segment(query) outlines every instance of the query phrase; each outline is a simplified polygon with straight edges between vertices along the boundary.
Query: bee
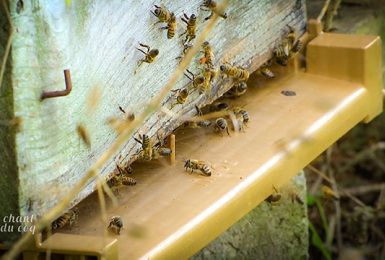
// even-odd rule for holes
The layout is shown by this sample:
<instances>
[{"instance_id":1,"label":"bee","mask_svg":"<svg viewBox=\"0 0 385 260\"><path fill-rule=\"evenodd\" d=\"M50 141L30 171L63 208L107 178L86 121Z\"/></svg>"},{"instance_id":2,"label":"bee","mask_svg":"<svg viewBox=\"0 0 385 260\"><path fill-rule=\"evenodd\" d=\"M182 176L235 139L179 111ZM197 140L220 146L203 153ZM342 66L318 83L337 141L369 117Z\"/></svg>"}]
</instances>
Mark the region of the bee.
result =
<instances>
[{"instance_id":1,"label":"bee","mask_svg":"<svg viewBox=\"0 0 385 260\"><path fill-rule=\"evenodd\" d=\"M262 75L267 78L270 79L275 77L274 73L272 72L270 68L272 64L272 60L268 60L270 61L265 62L257 71Z\"/></svg>"},{"instance_id":2,"label":"bee","mask_svg":"<svg viewBox=\"0 0 385 260\"><path fill-rule=\"evenodd\" d=\"M151 160L152 158L152 153L153 149L149 136L145 134L141 135L139 135L139 139L138 139L134 137L135 141L141 144L142 145L142 149L139 153L141 158L145 160Z\"/></svg>"},{"instance_id":3,"label":"bee","mask_svg":"<svg viewBox=\"0 0 385 260\"><path fill-rule=\"evenodd\" d=\"M212 103L209 107L210 112L215 112L219 111L228 110L229 108L229 104L225 102L218 102L220 101Z\"/></svg>"},{"instance_id":4,"label":"bee","mask_svg":"<svg viewBox=\"0 0 385 260\"><path fill-rule=\"evenodd\" d=\"M153 11L151 10L150 12L159 19L154 25L158 24L159 23L165 23L169 21L171 19L172 13L163 6L161 6L153 5L155 6L155 10Z\"/></svg>"},{"instance_id":5,"label":"bee","mask_svg":"<svg viewBox=\"0 0 385 260\"><path fill-rule=\"evenodd\" d=\"M200 128L198 127L206 128L210 127L212 124L213 123L209 120L202 120L197 122L195 121L191 121L185 122L184 126L186 127L195 128Z\"/></svg>"},{"instance_id":6,"label":"bee","mask_svg":"<svg viewBox=\"0 0 385 260\"><path fill-rule=\"evenodd\" d=\"M217 118L215 122L215 126L214 127L215 131L216 131L222 134L222 132L226 131L228 135L230 135L227 122L226 119L222 118Z\"/></svg>"},{"instance_id":7,"label":"bee","mask_svg":"<svg viewBox=\"0 0 385 260\"><path fill-rule=\"evenodd\" d=\"M215 13L219 16L225 19L227 18L227 14L222 10L219 9L216 2L213 0L204 0L202 4L200 5L200 9L204 11L211 11L211 13L207 18L206 16L205 20L209 20L213 15Z\"/></svg>"},{"instance_id":8,"label":"bee","mask_svg":"<svg viewBox=\"0 0 385 260\"><path fill-rule=\"evenodd\" d=\"M242 68L233 66L229 64L224 64L220 66L220 70L224 76L230 77L238 81L239 82L244 82L248 80L249 76L249 72L246 70Z\"/></svg>"},{"instance_id":9,"label":"bee","mask_svg":"<svg viewBox=\"0 0 385 260\"><path fill-rule=\"evenodd\" d=\"M120 185L131 186L136 185L136 181L137 180L127 175L132 173L132 169L130 166L124 170L118 165L117 164L118 173L112 178L115 178L115 186L122 186Z\"/></svg>"},{"instance_id":10,"label":"bee","mask_svg":"<svg viewBox=\"0 0 385 260\"><path fill-rule=\"evenodd\" d=\"M119 216L115 216L111 217L109 224L107 228L108 229L119 235L120 235L120 231L123 227L123 221L121 217Z\"/></svg>"},{"instance_id":11,"label":"bee","mask_svg":"<svg viewBox=\"0 0 385 260\"><path fill-rule=\"evenodd\" d=\"M185 89L181 89L173 90L171 91L178 95L176 97L175 103L172 104L170 109L172 109L175 105L180 104L182 104L181 105L185 103L189 94L188 91L188 89L184 88Z\"/></svg>"},{"instance_id":12,"label":"bee","mask_svg":"<svg viewBox=\"0 0 385 260\"><path fill-rule=\"evenodd\" d=\"M194 46L191 44L185 44L182 52L181 56L176 57L175 59L182 59L185 54L186 54L188 50L192 48Z\"/></svg>"},{"instance_id":13,"label":"bee","mask_svg":"<svg viewBox=\"0 0 385 260\"><path fill-rule=\"evenodd\" d=\"M247 89L247 84L244 82L239 82L235 84L234 84L232 88L228 91L226 92L224 96L228 98L235 98L240 96L246 93Z\"/></svg>"},{"instance_id":14,"label":"bee","mask_svg":"<svg viewBox=\"0 0 385 260\"><path fill-rule=\"evenodd\" d=\"M209 66L209 67L213 67L214 58L214 54L212 50L211 46L208 41L205 41L202 45L203 50L202 52L204 55L205 56L201 58L200 61L201 64L205 64Z\"/></svg>"},{"instance_id":15,"label":"bee","mask_svg":"<svg viewBox=\"0 0 385 260\"><path fill-rule=\"evenodd\" d=\"M331 199L335 200L339 200L340 198L339 194L337 194L334 190L329 187L325 185L323 185L321 189L323 195L326 199L331 200Z\"/></svg>"},{"instance_id":16,"label":"bee","mask_svg":"<svg viewBox=\"0 0 385 260\"><path fill-rule=\"evenodd\" d=\"M201 95L206 89L207 82L205 77L201 75L199 76L195 76L192 72L187 69L188 70L186 70L188 74L184 73L185 76L191 81L194 88L198 90Z\"/></svg>"},{"instance_id":17,"label":"bee","mask_svg":"<svg viewBox=\"0 0 385 260\"><path fill-rule=\"evenodd\" d=\"M303 43L298 39L297 38L297 34L294 28L288 25L289 31L286 37L289 44L289 55L288 53L289 58L293 57L294 55L300 51L303 45Z\"/></svg>"},{"instance_id":18,"label":"bee","mask_svg":"<svg viewBox=\"0 0 385 260\"><path fill-rule=\"evenodd\" d=\"M159 53L159 50L157 49L149 49L151 48L147 45L140 43L139 44L140 46L146 48L147 50L146 52L141 49L137 48L136 49L143 53L145 55L144 59L139 60L138 63L137 67L135 71L135 74L137 70L144 62L146 63L150 63L154 62L155 59Z\"/></svg>"},{"instance_id":19,"label":"bee","mask_svg":"<svg viewBox=\"0 0 385 260\"><path fill-rule=\"evenodd\" d=\"M185 161L184 167L186 171L191 171L191 173L195 170L199 170L203 175L207 176L211 176L211 167L207 165L204 161L201 161L193 159L189 159Z\"/></svg>"},{"instance_id":20,"label":"bee","mask_svg":"<svg viewBox=\"0 0 385 260\"><path fill-rule=\"evenodd\" d=\"M76 209L70 209L54 221L53 221L51 226L53 231L54 230L55 230L63 227L67 225L71 226L74 224L78 217L78 213Z\"/></svg>"},{"instance_id":21,"label":"bee","mask_svg":"<svg viewBox=\"0 0 385 260\"><path fill-rule=\"evenodd\" d=\"M282 198L282 194L278 192L278 191L273 185L273 188L275 192L265 199L265 201L271 204L275 204L276 203Z\"/></svg>"},{"instance_id":22,"label":"bee","mask_svg":"<svg viewBox=\"0 0 385 260\"><path fill-rule=\"evenodd\" d=\"M189 17L188 18L187 14L183 13L183 16L185 16L181 18L183 22L187 24L187 27L185 32L180 35L180 37L186 34L185 41L184 39L184 44L188 43L196 37L196 18L195 14L193 14Z\"/></svg>"},{"instance_id":23,"label":"bee","mask_svg":"<svg viewBox=\"0 0 385 260\"><path fill-rule=\"evenodd\" d=\"M241 115L243 119L243 121L246 125L248 123L250 118L249 117L249 113L245 110L238 107L234 107L233 110L234 114L239 115Z\"/></svg>"},{"instance_id":24,"label":"bee","mask_svg":"<svg viewBox=\"0 0 385 260\"><path fill-rule=\"evenodd\" d=\"M160 147L158 148L154 148L152 154L152 159L157 159L161 156L170 156L172 152L173 151L169 148L164 147Z\"/></svg>"},{"instance_id":25,"label":"bee","mask_svg":"<svg viewBox=\"0 0 385 260\"><path fill-rule=\"evenodd\" d=\"M119 109L122 113L127 114L127 120L130 121L134 121L135 119L135 114L133 113L126 113L126 111L120 106L119 105Z\"/></svg>"},{"instance_id":26,"label":"bee","mask_svg":"<svg viewBox=\"0 0 385 260\"><path fill-rule=\"evenodd\" d=\"M91 142L89 134L87 130L82 124L78 124L76 128L76 130L79 136L89 149L91 146Z\"/></svg>"},{"instance_id":27,"label":"bee","mask_svg":"<svg viewBox=\"0 0 385 260\"><path fill-rule=\"evenodd\" d=\"M287 66L288 61L289 57L290 47L289 41L286 37L286 39L283 39L281 43L277 45L273 51L274 57L275 57L275 61L282 66Z\"/></svg>"},{"instance_id":28,"label":"bee","mask_svg":"<svg viewBox=\"0 0 385 260\"><path fill-rule=\"evenodd\" d=\"M172 39L175 35L176 28L177 24L176 22L176 18L174 14L175 13L171 13L170 19L168 20L167 25L168 26L162 27L161 28L162 30L166 29L167 31L167 37L168 39Z\"/></svg>"}]
</instances>

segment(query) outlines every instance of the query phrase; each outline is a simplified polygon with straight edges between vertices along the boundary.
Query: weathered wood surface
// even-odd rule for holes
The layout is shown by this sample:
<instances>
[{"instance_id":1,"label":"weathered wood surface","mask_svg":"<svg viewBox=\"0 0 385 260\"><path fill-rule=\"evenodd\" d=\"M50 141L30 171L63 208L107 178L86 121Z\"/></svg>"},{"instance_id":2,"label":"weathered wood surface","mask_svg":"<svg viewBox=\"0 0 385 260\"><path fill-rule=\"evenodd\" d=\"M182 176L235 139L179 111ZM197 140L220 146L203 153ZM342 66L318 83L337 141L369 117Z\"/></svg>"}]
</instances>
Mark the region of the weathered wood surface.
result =
<instances>
[{"instance_id":1,"label":"weathered wood surface","mask_svg":"<svg viewBox=\"0 0 385 260\"><path fill-rule=\"evenodd\" d=\"M105 122L111 116L123 116L117 106L139 114L148 101L159 92L175 69L178 62L175 58L182 52L181 38L167 39L166 34L153 25L157 20L150 12L155 1L72 1L72 6L66 6L65 1L24 1L23 9L16 12L16 0L10 2L12 18L17 31L12 46L12 74L14 114L23 119L23 126L16 136L18 182L20 214L42 214L58 202L96 160L114 141L117 135ZM270 57L275 44L287 30L288 23L302 33L305 27L305 9L303 0L266 0L262 1L248 0L231 0L227 10L229 19L220 20L208 39L213 46L216 57L216 65L229 61L253 71ZM155 137L158 129L161 136L166 135L182 123L178 116L195 114L194 104L203 105L211 102L231 87L231 80L218 80L209 95L191 94L186 105L174 107L175 117L158 112L150 116L138 131ZM176 1L169 0L161 2L178 16L177 35L185 30L179 18L183 11L198 14L198 33L203 29L203 19L210 13L199 11L200 1ZM132 138L116 156L101 169L101 175L106 176L114 170L115 162L128 163L139 146ZM71 69L73 89L69 96L39 101L43 90L64 90L63 68ZM153 64L145 64L133 75L137 62L143 55L134 49L139 41L159 49L160 53ZM82 124L90 131L91 148L86 147L75 131L78 123ZM87 102L97 89L101 91L101 99L97 107L91 111L87 107ZM91 193L96 185L91 181L78 196L74 203ZM187 78L181 78L174 88L179 88L188 84ZM164 103L168 108L170 99L166 99ZM198 62L199 56L193 62Z\"/></svg>"}]
</instances>

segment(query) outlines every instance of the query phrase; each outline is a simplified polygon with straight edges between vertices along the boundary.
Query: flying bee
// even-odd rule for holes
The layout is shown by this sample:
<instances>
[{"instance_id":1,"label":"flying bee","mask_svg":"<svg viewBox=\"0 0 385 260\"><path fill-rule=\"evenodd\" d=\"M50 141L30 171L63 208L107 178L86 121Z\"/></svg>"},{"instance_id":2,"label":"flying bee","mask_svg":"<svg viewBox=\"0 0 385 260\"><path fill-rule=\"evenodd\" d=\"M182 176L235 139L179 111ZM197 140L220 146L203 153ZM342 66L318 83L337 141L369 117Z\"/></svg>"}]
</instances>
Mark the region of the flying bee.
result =
<instances>
[{"instance_id":1,"label":"flying bee","mask_svg":"<svg viewBox=\"0 0 385 260\"><path fill-rule=\"evenodd\" d=\"M203 161L193 159L189 159L185 161L184 167L186 171L191 171L191 173L195 170L199 170L203 175L207 176L211 176L211 167L209 166Z\"/></svg>"},{"instance_id":2,"label":"flying bee","mask_svg":"<svg viewBox=\"0 0 385 260\"><path fill-rule=\"evenodd\" d=\"M338 194L331 188L325 185L323 185L321 189L322 193L324 197L325 198L329 200L333 199L334 200L339 200L340 198L339 194Z\"/></svg>"},{"instance_id":3,"label":"flying bee","mask_svg":"<svg viewBox=\"0 0 385 260\"><path fill-rule=\"evenodd\" d=\"M186 23L187 27L185 32L180 35L180 37L186 34L185 41L184 39L184 44L188 43L193 40L196 36L196 18L195 14L192 14L189 18L187 14L183 13L183 16L185 16L181 18L184 23Z\"/></svg>"},{"instance_id":4,"label":"flying bee","mask_svg":"<svg viewBox=\"0 0 385 260\"><path fill-rule=\"evenodd\" d=\"M185 103L189 94L187 88L182 89L173 90L171 91L177 94L175 102L172 104L170 109L172 109L175 105L179 104L181 105Z\"/></svg>"},{"instance_id":5,"label":"flying bee","mask_svg":"<svg viewBox=\"0 0 385 260\"><path fill-rule=\"evenodd\" d=\"M272 72L270 68L272 64L272 60L268 60L270 61L265 62L257 71L262 75L267 78L270 79L275 77L274 73Z\"/></svg>"},{"instance_id":6,"label":"flying bee","mask_svg":"<svg viewBox=\"0 0 385 260\"><path fill-rule=\"evenodd\" d=\"M153 11L151 10L150 12L159 19L154 25L158 24L159 23L167 23L171 19L172 13L163 6L164 5L160 6L154 5L155 6L155 10Z\"/></svg>"},{"instance_id":7,"label":"flying bee","mask_svg":"<svg viewBox=\"0 0 385 260\"><path fill-rule=\"evenodd\" d=\"M144 54L145 55L144 59L139 60L138 63L137 67L134 73L135 74L137 70L144 62L146 63L150 63L154 62L155 59L159 53L159 50L157 49L149 49L151 48L147 45L140 43L139 44L140 46L145 48L148 50L146 51L141 50L143 49L135 48Z\"/></svg>"},{"instance_id":8,"label":"flying bee","mask_svg":"<svg viewBox=\"0 0 385 260\"><path fill-rule=\"evenodd\" d=\"M205 41L202 45L202 47L203 51L201 52L205 55L200 59L200 63L202 64L205 64L210 67L213 67L214 58L214 54L212 50L212 48L208 41Z\"/></svg>"},{"instance_id":9,"label":"flying bee","mask_svg":"<svg viewBox=\"0 0 385 260\"><path fill-rule=\"evenodd\" d=\"M200 9L204 11L211 11L211 13L207 18L206 16L205 20L209 20L213 15L215 13L219 16L225 19L227 18L227 14L222 10L221 11L219 7L218 9L217 3L213 0L204 0L202 4L200 5Z\"/></svg>"},{"instance_id":10,"label":"flying bee","mask_svg":"<svg viewBox=\"0 0 385 260\"><path fill-rule=\"evenodd\" d=\"M171 13L170 19L168 20L167 25L168 26L162 27L161 28L162 30L166 29L167 31L167 37L168 39L172 39L175 35L176 28L177 24L176 22L176 18L174 14L175 13Z\"/></svg>"},{"instance_id":11,"label":"flying bee","mask_svg":"<svg viewBox=\"0 0 385 260\"><path fill-rule=\"evenodd\" d=\"M76 209L70 209L54 221L53 221L51 226L53 231L54 230L55 230L63 227L67 225L71 226L74 224L78 217L78 213Z\"/></svg>"},{"instance_id":12,"label":"flying bee","mask_svg":"<svg viewBox=\"0 0 385 260\"><path fill-rule=\"evenodd\" d=\"M151 142L149 136L145 134L141 135L139 135L139 139L138 139L134 137L135 141L141 144L142 145L142 149L139 153L140 157L145 160L151 160L152 158L152 153L153 151Z\"/></svg>"},{"instance_id":13,"label":"flying bee","mask_svg":"<svg viewBox=\"0 0 385 260\"><path fill-rule=\"evenodd\" d=\"M246 93L247 89L247 84L244 82L239 82L235 84L234 84L232 88L228 91L226 92L224 96L228 98L235 98L240 96Z\"/></svg>"},{"instance_id":14,"label":"flying bee","mask_svg":"<svg viewBox=\"0 0 385 260\"><path fill-rule=\"evenodd\" d=\"M265 199L265 201L271 204L275 204L276 203L282 198L282 194L278 192L278 191L273 185L273 188L275 192Z\"/></svg>"},{"instance_id":15,"label":"flying bee","mask_svg":"<svg viewBox=\"0 0 385 260\"><path fill-rule=\"evenodd\" d=\"M204 76L195 76L192 72L187 69L188 70L186 70L188 74L184 73L185 76L191 81L194 88L198 90L201 95L206 89L206 84L207 84L206 80Z\"/></svg>"},{"instance_id":16,"label":"flying bee","mask_svg":"<svg viewBox=\"0 0 385 260\"><path fill-rule=\"evenodd\" d=\"M89 149L91 146L91 140L88 131L82 124L78 124L76 128L77 133L84 143Z\"/></svg>"},{"instance_id":17,"label":"flying bee","mask_svg":"<svg viewBox=\"0 0 385 260\"><path fill-rule=\"evenodd\" d=\"M126 111L120 106L119 105L119 109L122 113L127 114L126 120L127 119L129 121L134 121L135 119L135 114L133 113L126 113Z\"/></svg>"},{"instance_id":18,"label":"flying bee","mask_svg":"<svg viewBox=\"0 0 385 260\"><path fill-rule=\"evenodd\" d=\"M121 217L119 216L115 216L111 217L109 224L107 228L108 229L119 235L120 235L120 231L123 227L123 221Z\"/></svg>"},{"instance_id":19,"label":"flying bee","mask_svg":"<svg viewBox=\"0 0 385 260\"><path fill-rule=\"evenodd\" d=\"M222 135L222 134L225 130L229 136L230 135L227 122L226 119L222 118L217 118L215 122L214 129Z\"/></svg>"}]
</instances>

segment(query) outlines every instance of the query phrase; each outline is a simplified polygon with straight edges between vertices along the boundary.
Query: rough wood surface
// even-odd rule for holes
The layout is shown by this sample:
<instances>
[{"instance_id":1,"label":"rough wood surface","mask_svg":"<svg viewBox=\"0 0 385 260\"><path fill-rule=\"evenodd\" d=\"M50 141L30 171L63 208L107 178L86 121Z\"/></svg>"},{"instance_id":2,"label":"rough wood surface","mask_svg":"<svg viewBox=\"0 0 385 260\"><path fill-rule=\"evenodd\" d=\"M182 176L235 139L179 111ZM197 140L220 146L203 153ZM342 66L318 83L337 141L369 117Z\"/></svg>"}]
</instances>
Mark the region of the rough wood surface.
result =
<instances>
[{"instance_id":1,"label":"rough wood surface","mask_svg":"<svg viewBox=\"0 0 385 260\"><path fill-rule=\"evenodd\" d=\"M182 48L179 36L169 41L164 31L153 25L157 20L150 12L155 2L149 1L72 1L72 6L67 6L65 1L24 1L24 8L16 12L16 0L10 6L13 21L17 30L12 47L13 68L12 72L14 113L23 119L23 127L16 137L17 159L17 169L19 176L19 201L22 214L42 214L64 196L69 188L81 178L85 172L115 139L117 134L105 123L110 116L123 116L117 106L122 106L126 111L141 112L146 103L162 88L177 65L175 58L180 55ZM270 57L275 44L287 30L287 23L303 33L306 18L304 0L266 0L262 1L246 0L238 1L232 0L228 8L229 19L220 20L208 39L213 46L216 57L215 65L228 61L253 71ZM218 80L208 96L192 93L185 105L173 107L174 116L158 112L150 116L138 131L154 137L158 131L161 137L165 136L182 123L178 115L193 115L195 103L201 106L213 101L231 87L231 80ZM177 36L184 30L179 18L183 11L189 14L194 13L198 16L198 34L202 29L203 18L209 14L198 10L200 1L168 1L161 2L178 16ZM132 138L124 147L100 172L105 177L114 170L115 162L128 163L139 146ZM42 90L64 90L63 69L71 69L73 89L69 96L39 101ZM139 41L159 49L160 53L153 64L144 64L134 76L135 67L142 54L134 49ZM75 131L78 124L83 124L90 133L91 147L86 147ZM87 101L100 90L101 99L97 107L91 110L87 106ZM78 201L94 191L95 184L90 182L74 202ZM175 88L179 88L188 84L187 78L181 78ZM163 102L168 108L171 97ZM196 72L196 66L192 64L191 69ZM199 56L193 62L198 63Z\"/></svg>"}]
</instances>

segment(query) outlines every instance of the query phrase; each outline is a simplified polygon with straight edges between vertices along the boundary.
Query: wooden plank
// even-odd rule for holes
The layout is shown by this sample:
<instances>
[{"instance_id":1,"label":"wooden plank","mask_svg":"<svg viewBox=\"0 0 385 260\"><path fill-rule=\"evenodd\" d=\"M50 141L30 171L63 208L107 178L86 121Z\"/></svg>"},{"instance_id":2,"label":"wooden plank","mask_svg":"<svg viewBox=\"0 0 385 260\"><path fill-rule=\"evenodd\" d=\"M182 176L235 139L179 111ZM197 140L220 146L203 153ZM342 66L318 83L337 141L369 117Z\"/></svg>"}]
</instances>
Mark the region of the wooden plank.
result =
<instances>
[{"instance_id":1,"label":"wooden plank","mask_svg":"<svg viewBox=\"0 0 385 260\"><path fill-rule=\"evenodd\" d=\"M22 215L35 214L39 216L58 202L85 172L116 138L116 133L105 123L110 116L123 116L117 106L139 114L147 102L161 90L179 62L175 59L183 49L178 36L171 40L153 24L158 20L149 12L153 7L151 2L129 1L73 1L69 7L62 1L48 2L42 1L24 2L23 9L16 12L16 0L10 4L13 21L17 30L13 44L13 69L12 73L14 114L23 119L23 129L16 135L17 159L17 169L19 176L19 207ZM286 25L291 24L299 33L304 31L306 19L304 1L267 0L261 1L231 1L228 8L229 18L220 21L208 39L214 47L217 65L229 61L253 71L270 57L275 44L287 30ZM186 104L172 109L177 114L171 117L160 112L152 114L138 132L156 136L157 131L162 137L167 135L182 123L178 115L194 115L194 104L203 105L213 101L231 87L231 80L218 80L209 95L193 93ZM183 11L197 14L199 23L198 32L204 27L202 19L209 14L199 11L199 1L168 1L161 2L178 16L178 34L183 31L179 18ZM128 163L138 148L138 144L132 138L122 149L100 172L105 177L114 170L115 162ZM64 90L63 68L71 69L73 89L69 96L39 101L42 90ZM144 64L134 76L135 67L142 54L134 49L139 41L159 49L160 53L153 64ZM75 131L78 124L83 124L90 134L91 147L86 147ZM101 94L101 99L97 107L91 110L87 108L88 101L98 90ZM94 190L95 184L91 181L73 203L85 197ZM174 88L185 86L189 82L182 77ZM190 68L195 72L198 56ZM163 102L168 108L171 97Z\"/></svg>"}]
</instances>

